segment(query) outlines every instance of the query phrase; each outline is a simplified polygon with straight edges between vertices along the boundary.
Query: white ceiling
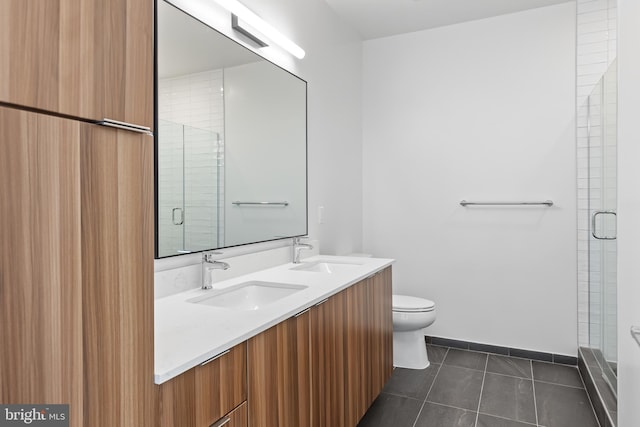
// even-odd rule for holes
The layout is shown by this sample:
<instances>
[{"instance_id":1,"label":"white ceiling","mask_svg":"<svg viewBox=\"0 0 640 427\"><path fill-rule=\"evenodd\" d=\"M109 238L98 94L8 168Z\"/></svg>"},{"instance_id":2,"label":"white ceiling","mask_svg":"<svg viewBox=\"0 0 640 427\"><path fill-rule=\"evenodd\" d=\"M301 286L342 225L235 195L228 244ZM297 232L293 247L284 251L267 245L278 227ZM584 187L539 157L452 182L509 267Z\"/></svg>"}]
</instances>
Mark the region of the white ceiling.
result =
<instances>
[{"instance_id":1,"label":"white ceiling","mask_svg":"<svg viewBox=\"0 0 640 427\"><path fill-rule=\"evenodd\" d=\"M356 29L365 40L422 30L495 16L567 2L569 0L325 0L344 20Z\"/></svg>"}]
</instances>

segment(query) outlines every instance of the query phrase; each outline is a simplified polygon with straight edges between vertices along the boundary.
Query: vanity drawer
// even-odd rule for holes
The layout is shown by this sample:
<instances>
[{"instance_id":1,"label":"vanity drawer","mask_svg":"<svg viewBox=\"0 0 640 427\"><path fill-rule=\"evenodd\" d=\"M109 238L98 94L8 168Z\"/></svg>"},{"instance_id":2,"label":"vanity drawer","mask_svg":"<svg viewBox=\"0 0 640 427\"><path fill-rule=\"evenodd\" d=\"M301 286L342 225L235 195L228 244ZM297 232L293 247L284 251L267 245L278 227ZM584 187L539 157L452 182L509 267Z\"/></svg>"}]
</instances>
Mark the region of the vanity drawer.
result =
<instances>
[{"instance_id":1,"label":"vanity drawer","mask_svg":"<svg viewBox=\"0 0 640 427\"><path fill-rule=\"evenodd\" d=\"M159 386L157 400L162 426L171 427L180 425L182 427L209 427L243 403L247 398L246 377L246 343L242 343L202 364L182 374ZM226 425L234 426L229 421Z\"/></svg>"},{"instance_id":2,"label":"vanity drawer","mask_svg":"<svg viewBox=\"0 0 640 427\"><path fill-rule=\"evenodd\" d=\"M211 427L247 427L248 425L247 403L245 402L230 413L218 421L211 425Z\"/></svg>"},{"instance_id":3,"label":"vanity drawer","mask_svg":"<svg viewBox=\"0 0 640 427\"><path fill-rule=\"evenodd\" d=\"M247 399L246 360L247 362L246 343L242 343L220 356L195 368L197 415L197 425L209 426L224 415L228 413Z\"/></svg>"}]
</instances>

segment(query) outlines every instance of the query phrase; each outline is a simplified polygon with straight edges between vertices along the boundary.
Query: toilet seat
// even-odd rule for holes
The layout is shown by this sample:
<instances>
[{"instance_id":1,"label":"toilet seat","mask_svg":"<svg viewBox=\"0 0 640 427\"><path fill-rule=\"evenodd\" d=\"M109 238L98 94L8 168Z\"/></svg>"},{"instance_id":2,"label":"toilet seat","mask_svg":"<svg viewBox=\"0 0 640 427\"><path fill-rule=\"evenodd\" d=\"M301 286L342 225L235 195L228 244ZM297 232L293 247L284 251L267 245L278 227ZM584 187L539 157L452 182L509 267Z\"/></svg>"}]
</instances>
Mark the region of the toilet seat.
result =
<instances>
[{"instance_id":1,"label":"toilet seat","mask_svg":"<svg viewBox=\"0 0 640 427\"><path fill-rule=\"evenodd\" d=\"M392 311L397 312L405 312L409 313L416 312L429 312L435 310L435 302L422 298L415 297L403 295L392 295Z\"/></svg>"}]
</instances>

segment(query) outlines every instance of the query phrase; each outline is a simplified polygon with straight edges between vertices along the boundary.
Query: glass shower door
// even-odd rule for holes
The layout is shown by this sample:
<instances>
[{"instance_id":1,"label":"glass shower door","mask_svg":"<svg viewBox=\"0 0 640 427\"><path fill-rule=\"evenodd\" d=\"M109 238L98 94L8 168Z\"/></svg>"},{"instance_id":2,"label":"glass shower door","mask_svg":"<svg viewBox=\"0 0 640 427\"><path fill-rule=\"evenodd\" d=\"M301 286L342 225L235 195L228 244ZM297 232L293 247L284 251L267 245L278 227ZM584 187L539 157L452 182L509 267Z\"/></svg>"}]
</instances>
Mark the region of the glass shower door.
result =
<instances>
[{"instance_id":1,"label":"glass shower door","mask_svg":"<svg viewBox=\"0 0 640 427\"><path fill-rule=\"evenodd\" d=\"M616 62L614 61L589 97L589 209L591 217L589 244L589 253L590 345L602 370L603 378L616 395L617 385L617 267L616 219L617 197L617 103Z\"/></svg>"},{"instance_id":2,"label":"glass shower door","mask_svg":"<svg viewBox=\"0 0 640 427\"><path fill-rule=\"evenodd\" d=\"M159 120L159 136L158 165L163 171L158 180L158 251L160 256L168 256L177 254L195 252L224 246L224 214L223 210L224 196L224 147L219 133L171 122L166 120Z\"/></svg>"}]
</instances>

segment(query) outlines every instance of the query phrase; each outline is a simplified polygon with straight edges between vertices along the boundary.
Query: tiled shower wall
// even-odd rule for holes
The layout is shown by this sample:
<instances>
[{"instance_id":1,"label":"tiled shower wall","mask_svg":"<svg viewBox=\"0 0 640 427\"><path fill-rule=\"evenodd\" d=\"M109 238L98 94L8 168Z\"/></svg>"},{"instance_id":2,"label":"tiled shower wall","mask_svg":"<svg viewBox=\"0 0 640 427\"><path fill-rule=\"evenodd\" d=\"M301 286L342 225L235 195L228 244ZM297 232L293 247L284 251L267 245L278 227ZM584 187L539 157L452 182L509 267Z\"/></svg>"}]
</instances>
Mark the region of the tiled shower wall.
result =
<instances>
[{"instance_id":1,"label":"tiled shower wall","mask_svg":"<svg viewBox=\"0 0 640 427\"><path fill-rule=\"evenodd\" d=\"M578 240L577 244L578 256L578 322L579 346L589 346L590 340L597 343L600 338L600 289L596 286L589 287L589 274L590 270L589 255L590 215L589 143L588 130L589 118L588 99L609 67L616 57L617 35L616 0L577 0L577 92L576 106L577 110L577 175ZM597 189L599 179L591 179L591 207L603 205L599 199ZM600 114L595 114L597 110L593 110L591 117L592 138L597 137L601 127L599 120ZM591 260L602 258L595 248L591 248ZM604 171L593 167L591 172L599 178ZM597 275L599 271L599 264L595 261L591 268ZM593 158L592 166L597 164L597 158Z\"/></svg>"},{"instance_id":2,"label":"tiled shower wall","mask_svg":"<svg viewBox=\"0 0 640 427\"><path fill-rule=\"evenodd\" d=\"M159 226L161 230L160 254L175 253L176 249L201 250L224 244L224 119L223 70L211 70L177 77L160 79L158 87L160 128L159 136L161 140L158 161L164 172L159 186L162 192L159 202ZM172 225L172 209L180 205L184 199L184 227Z\"/></svg>"}]
</instances>

